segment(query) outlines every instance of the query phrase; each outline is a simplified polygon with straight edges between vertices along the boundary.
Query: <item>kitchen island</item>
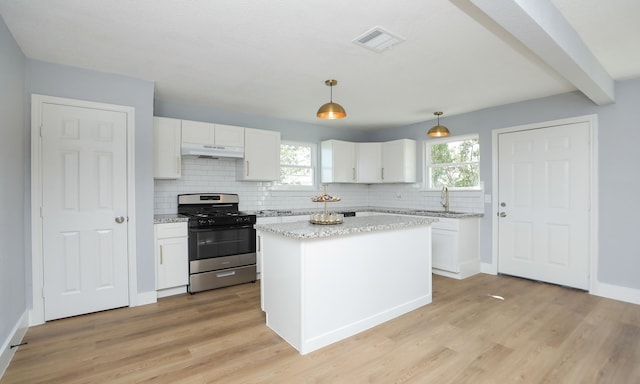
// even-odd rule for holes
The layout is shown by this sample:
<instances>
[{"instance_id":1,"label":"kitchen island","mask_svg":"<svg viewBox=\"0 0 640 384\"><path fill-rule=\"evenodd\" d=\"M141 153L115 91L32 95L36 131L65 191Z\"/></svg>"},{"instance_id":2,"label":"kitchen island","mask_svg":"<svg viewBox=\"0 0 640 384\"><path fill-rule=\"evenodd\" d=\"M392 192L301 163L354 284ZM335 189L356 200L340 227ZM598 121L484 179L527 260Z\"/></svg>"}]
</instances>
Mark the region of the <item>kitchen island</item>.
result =
<instances>
[{"instance_id":1,"label":"kitchen island","mask_svg":"<svg viewBox=\"0 0 640 384\"><path fill-rule=\"evenodd\" d=\"M370 216L366 217L346 217L341 225L315 225L305 221L287 223L255 225L262 237L262 271L261 286L263 309L266 313L267 325L303 355L353 335L430 303L432 299L431 258L431 223L436 219L398 216Z\"/></svg>"}]
</instances>

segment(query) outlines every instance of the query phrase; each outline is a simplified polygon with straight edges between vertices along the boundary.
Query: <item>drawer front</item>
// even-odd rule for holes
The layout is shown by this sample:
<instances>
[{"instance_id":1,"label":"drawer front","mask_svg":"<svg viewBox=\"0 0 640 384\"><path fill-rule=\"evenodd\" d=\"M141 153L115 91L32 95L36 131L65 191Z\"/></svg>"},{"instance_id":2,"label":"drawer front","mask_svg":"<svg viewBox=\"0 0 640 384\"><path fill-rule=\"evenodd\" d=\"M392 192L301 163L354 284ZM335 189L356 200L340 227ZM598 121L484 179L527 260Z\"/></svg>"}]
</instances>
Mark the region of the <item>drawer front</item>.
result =
<instances>
[{"instance_id":1,"label":"drawer front","mask_svg":"<svg viewBox=\"0 0 640 384\"><path fill-rule=\"evenodd\" d=\"M179 223L168 223L156 224L156 236L158 239L165 238L180 237L184 237L188 236L188 228L186 222L181 222Z\"/></svg>"},{"instance_id":2,"label":"drawer front","mask_svg":"<svg viewBox=\"0 0 640 384\"><path fill-rule=\"evenodd\" d=\"M190 275L189 288L190 292L195 292L229 286L244 283L256 281L256 266L254 265L228 269L224 270L214 271Z\"/></svg>"},{"instance_id":3,"label":"drawer front","mask_svg":"<svg viewBox=\"0 0 640 384\"><path fill-rule=\"evenodd\" d=\"M432 228L437 229L456 231L458 231L459 224L459 220L457 219L445 218L438 218L438 221L432 224Z\"/></svg>"},{"instance_id":4,"label":"drawer front","mask_svg":"<svg viewBox=\"0 0 640 384\"><path fill-rule=\"evenodd\" d=\"M256 264L256 253L249 253L237 255L197 260L190 261L190 273L197 273L240 266L244 266L254 264Z\"/></svg>"}]
</instances>

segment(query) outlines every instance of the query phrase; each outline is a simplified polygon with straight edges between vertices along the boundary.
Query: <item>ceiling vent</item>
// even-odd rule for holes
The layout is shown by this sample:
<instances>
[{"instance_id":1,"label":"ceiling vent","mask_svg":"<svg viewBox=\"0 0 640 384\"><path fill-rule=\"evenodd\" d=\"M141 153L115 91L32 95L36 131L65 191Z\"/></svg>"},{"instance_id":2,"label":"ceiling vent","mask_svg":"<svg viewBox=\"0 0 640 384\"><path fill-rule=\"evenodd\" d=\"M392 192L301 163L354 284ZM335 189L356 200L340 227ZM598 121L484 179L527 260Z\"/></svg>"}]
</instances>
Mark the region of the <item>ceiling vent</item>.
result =
<instances>
[{"instance_id":1,"label":"ceiling vent","mask_svg":"<svg viewBox=\"0 0 640 384\"><path fill-rule=\"evenodd\" d=\"M364 47L380 53L406 40L406 39L390 32L378 26L376 26L354 39L353 42Z\"/></svg>"}]
</instances>

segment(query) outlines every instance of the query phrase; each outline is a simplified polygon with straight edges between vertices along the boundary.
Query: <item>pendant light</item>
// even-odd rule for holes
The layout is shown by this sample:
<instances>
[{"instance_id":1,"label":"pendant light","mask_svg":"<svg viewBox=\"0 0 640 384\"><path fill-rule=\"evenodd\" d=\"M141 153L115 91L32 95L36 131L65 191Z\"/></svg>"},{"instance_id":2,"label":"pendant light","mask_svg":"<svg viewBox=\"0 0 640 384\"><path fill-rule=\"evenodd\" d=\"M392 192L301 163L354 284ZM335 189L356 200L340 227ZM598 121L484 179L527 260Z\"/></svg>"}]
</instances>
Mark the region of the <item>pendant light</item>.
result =
<instances>
[{"instance_id":1,"label":"pendant light","mask_svg":"<svg viewBox=\"0 0 640 384\"><path fill-rule=\"evenodd\" d=\"M330 102L323 105L318 109L317 113L317 117L323 119L339 119L343 118L347 116L346 112L342 106L332 101L332 87L337 85L337 80L333 79L325 80L325 84L330 87Z\"/></svg>"},{"instance_id":2,"label":"pendant light","mask_svg":"<svg viewBox=\"0 0 640 384\"><path fill-rule=\"evenodd\" d=\"M435 137L441 137L447 136L451 135L447 127L440 125L439 120L440 116L444 113L442 112L434 112L434 115L436 115L438 119L437 121L437 125L431 128L427 133L428 136Z\"/></svg>"}]
</instances>

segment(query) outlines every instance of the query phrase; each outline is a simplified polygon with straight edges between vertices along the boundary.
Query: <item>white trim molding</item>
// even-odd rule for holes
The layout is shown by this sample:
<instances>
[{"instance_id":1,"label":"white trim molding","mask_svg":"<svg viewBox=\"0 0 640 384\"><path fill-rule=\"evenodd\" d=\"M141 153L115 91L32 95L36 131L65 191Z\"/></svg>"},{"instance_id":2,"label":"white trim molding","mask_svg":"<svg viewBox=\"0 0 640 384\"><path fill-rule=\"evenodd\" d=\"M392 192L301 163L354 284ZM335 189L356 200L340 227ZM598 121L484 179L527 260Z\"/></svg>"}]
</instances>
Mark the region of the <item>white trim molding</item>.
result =
<instances>
[{"instance_id":1,"label":"white trim molding","mask_svg":"<svg viewBox=\"0 0 640 384\"><path fill-rule=\"evenodd\" d=\"M32 236L31 240L32 248L31 266L32 278L32 307L29 313L29 326L45 323L43 289L43 281L44 277L42 243L43 239L42 226L42 219L40 212L43 193L42 186L42 178L41 155L42 147L40 133L40 129L42 122L42 105L47 104L56 104L77 107L99 109L125 113L127 124L127 176L128 254L129 306L138 306L140 300L137 290L136 230L135 179L135 107L100 103L81 100L69 99L51 96L32 94L31 99L31 228Z\"/></svg>"},{"instance_id":2,"label":"white trim molding","mask_svg":"<svg viewBox=\"0 0 640 384\"><path fill-rule=\"evenodd\" d=\"M596 281L592 286L590 293L594 295L616 300L630 303L640 305L640 290L631 288L613 285Z\"/></svg>"},{"instance_id":3,"label":"white trim molding","mask_svg":"<svg viewBox=\"0 0 640 384\"><path fill-rule=\"evenodd\" d=\"M165 296L161 296L158 292L154 291L151 291L147 292L142 292L137 294L137 301L136 306L138 306L157 303L156 302L159 297L163 297ZM181 293L186 293L186 287L182 290L184 291L178 292ZM129 306L133 306L135 305L131 305Z\"/></svg>"},{"instance_id":4,"label":"white trim molding","mask_svg":"<svg viewBox=\"0 0 640 384\"><path fill-rule=\"evenodd\" d=\"M24 312L18 321L14 326L7 339L2 344L0 351L0 378L2 378L12 359L18 347L11 347L19 345L22 341L28 329L28 321L29 317L27 312Z\"/></svg>"}]
</instances>

